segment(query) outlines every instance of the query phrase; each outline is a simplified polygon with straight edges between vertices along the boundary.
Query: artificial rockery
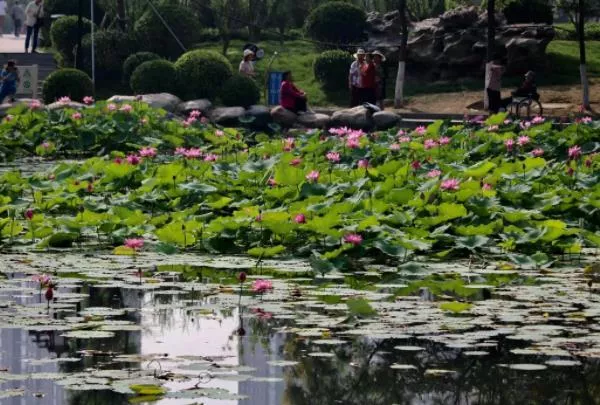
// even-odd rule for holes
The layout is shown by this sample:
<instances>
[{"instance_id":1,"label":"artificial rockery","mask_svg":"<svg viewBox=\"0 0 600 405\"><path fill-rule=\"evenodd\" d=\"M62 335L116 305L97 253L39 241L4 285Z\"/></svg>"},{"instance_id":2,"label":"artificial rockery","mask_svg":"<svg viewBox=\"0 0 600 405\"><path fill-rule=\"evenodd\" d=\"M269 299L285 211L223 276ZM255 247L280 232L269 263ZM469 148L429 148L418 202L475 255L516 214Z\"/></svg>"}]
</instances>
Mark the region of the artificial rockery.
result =
<instances>
[{"instance_id":1,"label":"artificial rockery","mask_svg":"<svg viewBox=\"0 0 600 405\"><path fill-rule=\"evenodd\" d=\"M364 260L397 264L425 256L441 260L459 257L512 261L522 265L545 266L560 258L575 257L588 248L600 247L599 125L583 115L565 127L539 117L529 121L512 121L502 114L481 122L452 125L443 121L406 131L396 129L371 133L338 127L321 130L292 130L284 134L269 134L212 126L199 111L192 111L184 121L139 101L117 104L87 100L88 109L47 109L34 102L14 109L0 124L0 152L5 160L16 160L19 166L4 166L0 175L0 246L5 250L40 250L66 248L111 249L120 254L136 254L141 248L167 254L179 251L248 254L260 258L279 256L309 257L316 272L360 267Z\"/></svg>"}]
</instances>

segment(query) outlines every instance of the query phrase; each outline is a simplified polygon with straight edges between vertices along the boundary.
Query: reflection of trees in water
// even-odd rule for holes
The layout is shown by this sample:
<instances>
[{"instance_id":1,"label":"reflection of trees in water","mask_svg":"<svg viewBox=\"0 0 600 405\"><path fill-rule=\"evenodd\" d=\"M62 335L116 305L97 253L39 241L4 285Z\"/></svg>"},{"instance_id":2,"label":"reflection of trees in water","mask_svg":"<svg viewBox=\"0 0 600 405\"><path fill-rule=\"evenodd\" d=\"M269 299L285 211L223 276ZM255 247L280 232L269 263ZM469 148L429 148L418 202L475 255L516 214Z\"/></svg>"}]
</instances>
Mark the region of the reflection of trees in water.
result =
<instances>
[{"instance_id":1,"label":"reflection of trees in water","mask_svg":"<svg viewBox=\"0 0 600 405\"><path fill-rule=\"evenodd\" d=\"M68 405L124 405L129 403L125 395L106 390L104 391L71 391L68 396Z\"/></svg>"},{"instance_id":2,"label":"reflection of trees in water","mask_svg":"<svg viewBox=\"0 0 600 405\"><path fill-rule=\"evenodd\" d=\"M408 404L415 403L471 405L538 404L554 404L593 405L600 404L600 369L598 361L587 361L581 367L553 368L540 372L527 372L512 370L497 365L503 363L529 362L541 363L549 358L519 358L509 354L507 345L485 357L472 357L461 355L459 350L449 350L442 344L418 342L426 351L414 353L400 353L392 347L403 343L391 340L376 342L363 339L353 344L334 348L336 358L303 357L303 350L311 351L305 343L292 337L286 343L285 350L288 359L300 359L300 365L286 370L285 403L292 405L367 404L371 405ZM425 370L438 368L453 370L458 373L438 376L424 376ZM416 370L394 370L389 367L394 362L414 365Z\"/></svg>"}]
</instances>

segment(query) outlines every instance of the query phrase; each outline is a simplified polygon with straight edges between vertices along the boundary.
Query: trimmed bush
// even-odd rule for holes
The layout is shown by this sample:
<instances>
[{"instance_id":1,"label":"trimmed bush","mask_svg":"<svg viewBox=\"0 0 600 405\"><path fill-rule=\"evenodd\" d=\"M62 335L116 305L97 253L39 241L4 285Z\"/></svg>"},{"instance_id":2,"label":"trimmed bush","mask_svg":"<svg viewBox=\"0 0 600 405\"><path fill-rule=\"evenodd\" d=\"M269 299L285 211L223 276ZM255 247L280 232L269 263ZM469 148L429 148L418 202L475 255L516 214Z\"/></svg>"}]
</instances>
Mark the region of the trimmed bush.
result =
<instances>
[{"instance_id":1,"label":"trimmed bush","mask_svg":"<svg viewBox=\"0 0 600 405\"><path fill-rule=\"evenodd\" d=\"M104 31L100 31L95 34L95 51L96 77L100 80L105 80L120 79L123 63L136 49L136 42L130 35L124 32L115 30L108 30ZM84 70L91 75L91 36L87 35L82 42L82 51L84 56L83 63Z\"/></svg>"},{"instance_id":2,"label":"trimmed bush","mask_svg":"<svg viewBox=\"0 0 600 405\"><path fill-rule=\"evenodd\" d=\"M85 96L89 96L93 94L93 85L89 76L84 72L76 69L66 68L54 72L48 76L43 86L43 98L45 103L51 103L62 97L70 97L71 100L81 102Z\"/></svg>"},{"instance_id":3,"label":"trimmed bush","mask_svg":"<svg viewBox=\"0 0 600 405\"><path fill-rule=\"evenodd\" d=\"M59 52L62 57L62 63L66 66L73 66L75 59L75 55L74 51L78 41L79 29L77 16L66 16L60 18L53 22L50 29L50 36L52 44L55 50ZM83 35L89 34L91 31L91 21L87 19L83 19Z\"/></svg>"},{"instance_id":4,"label":"trimmed bush","mask_svg":"<svg viewBox=\"0 0 600 405\"><path fill-rule=\"evenodd\" d=\"M314 40L327 43L321 47L327 48L338 47L342 47L347 44L359 42L362 39L366 28L366 14L362 9L352 4L338 1L323 4L312 11L307 20L305 28L308 36Z\"/></svg>"},{"instance_id":5,"label":"trimmed bush","mask_svg":"<svg viewBox=\"0 0 600 405\"><path fill-rule=\"evenodd\" d=\"M233 72L231 64L225 57L218 53L210 51L196 50L185 53L179 58L175 64L180 92L180 97L184 99L207 98L213 100L219 93L225 81L231 77Z\"/></svg>"},{"instance_id":6,"label":"trimmed bush","mask_svg":"<svg viewBox=\"0 0 600 405\"><path fill-rule=\"evenodd\" d=\"M169 93L175 93L177 88L176 75L176 71L173 63L165 60L151 60L143 63L135 69L131 76L130 85L135 94L146 94L166 92Z\"/></svg>"},{"instance_id":7,"label":"trimmed bush","mask_svg":"<svg viewBox=\"0 0 600 405\"><path fill-rule=\"evenodd\" d=\"M220 99L225 106L237 106L248 107L258 103L260 99L260 89L254 80L248 77L236 74L228 79L223 86L220 93Z\"/></svg>"},{"instance_id":8,"label":"trimmed bush","mask_svg":"<svg viewBox=\"0 0 600 405\"><path fill-rule=\"evenodd\" d=\"M508 23L510 24L527 23L539 23L552 24L554 15L553 7L548 0L518 0L512 2L505 7L503 11Z\"/></svg>"},{"instance_id":9,"label":"trimmed bush","mask_svg":"<svg viewBox=\"0 0 600 405\"><path fill-rule=\"evenodd\" d=\"M140 44L144 50L149 51L170 59L174 59L183 53L182 49L153 11L150 9L135 23L135 32L140 40ZM201 27L196 17L185 7L175 4L156 5L159 12L185 47L189 47L197 42L201 31Z\"/></svg>"},{"instance_id":10,"label":"trimmed bush","mask_svg":"<svg viewBox=\"0 0 600 405\"><path fill-rule=\"evenodd\" d=\"M123 81L126 83L130 83L131 77L133 73L139 66L145 62L161 59L159 55L151 52L138 52L128 57L123 64Z\"/></svg>"},{"instance_id":11,"label":"trimmed bush","mask_svg":"<svg viewBox=\"0 0 600 405\"><path fill-rule=\"evenodd\" d=\"M44 7L45 23L40 32L40 45L47 46L51 46L51 29L53 22L50 16L54 15L77 16L79 12L79 6L78 1L70 0L44 0ZM104 17L105 13L100 1L94 1L94 22L98 25L101 23ZM83 1L83 11L82 16L85 18L91 19L90 6L90 1ZM24 8L29 1L21 2Z\"/></svg>"},{"instance_id":12,"label":"trimmed bush","mask_svg":"<svg viewBox=\"0 0 600 405\"><path fill-rule=\"evenodd\" d=\"M315 77L323 86L326 90L339 90L347 88L348 84L348 73L349 67L353 60L351 54L347 52L339 50L330 50L322 53L316 57L313 65L313 69Z\"/></svg>"}]
</instances>

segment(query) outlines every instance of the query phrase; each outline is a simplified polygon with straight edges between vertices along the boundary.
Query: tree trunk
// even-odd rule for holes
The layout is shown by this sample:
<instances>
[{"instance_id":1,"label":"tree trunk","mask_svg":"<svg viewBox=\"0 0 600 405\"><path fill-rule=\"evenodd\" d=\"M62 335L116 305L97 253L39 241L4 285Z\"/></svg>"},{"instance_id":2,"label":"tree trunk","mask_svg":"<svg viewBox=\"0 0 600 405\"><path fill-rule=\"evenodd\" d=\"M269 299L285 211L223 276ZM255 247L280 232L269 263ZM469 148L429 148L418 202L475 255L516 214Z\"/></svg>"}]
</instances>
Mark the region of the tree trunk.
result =
<instances>
[{"instance_id":1,"label":"tree trunk","mask_svg":"<svg viewBox=\"0 0 600 405\"><path fill-rule=\"evenodd\" d=\"M404 84L406 67L407 51L408 29L408 24L406 10L406 0L399 0L399 4L400 20L402 32L398 69L396 80L394 102L395 108L401 108L404 103Z\"/></svg>"},{"instance_id":2,"label":"tree trunk","mask_svg":"<svg viewBox=\"0 0 600 405\"><path fill-rule=\"evenodd\" d=\"M119 28L124 31L126 28L126 17L125 0L116 0L117 19Z\"/></svg>"},{"instance_id":3,"label":"tree trunk","mask_svg":"<svg viewBox=\"0 0 600 405\"><path fill-rule=\"evenodd\" d=\"M578 19L577 28L579 45L580 55L580 72L582 87L582 106L586 109L590 109L589 90L589 84L587 76L586 58L585 37L585 17L584 12L585 8L584 0L579 0Z\"/></svg>"},{"instance_id":4,"label":"tree trunk","mask_svg":"<svg viewBox=\"0 0 600 405\"><path fill-rule=\"evenodd\" d=\"M491 70L491 66L494 59L495 45L495 31L496 26L495 15L495 0L488 0L487 7L488 30L487 35L487 61L485 69L484 104L485 109L489 109L489 101L488 97L487 90L490 80Z\"/></svg>"}]
</instances>

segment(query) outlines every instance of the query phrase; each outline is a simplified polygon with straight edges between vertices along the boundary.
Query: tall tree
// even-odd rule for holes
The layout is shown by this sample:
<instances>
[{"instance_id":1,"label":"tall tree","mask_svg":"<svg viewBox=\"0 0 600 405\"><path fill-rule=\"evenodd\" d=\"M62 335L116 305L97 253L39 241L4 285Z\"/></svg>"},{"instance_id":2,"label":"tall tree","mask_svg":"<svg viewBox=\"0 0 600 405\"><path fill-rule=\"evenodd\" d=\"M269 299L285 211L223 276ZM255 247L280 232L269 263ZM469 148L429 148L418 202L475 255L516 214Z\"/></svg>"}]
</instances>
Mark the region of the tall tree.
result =
<instances>
[{"instance_id":1,"label":"tall tree","mask_svg":"<svg viewBox=\"0 0 600 405\"><path fill-rule=\"evenodd\" d=\"M125 4L125 0L116 0L116 6L117 22L118 26L121 30L125 30L127 27L127 18Z\"/></svg>"},{"instance_id":2,"label":"tall tree","mask_svg":"<svg viewBox=\"0 0 600 405\"><path fill-rule=\"evenodd\" d=\"M494 58L495 46L495 34L496 30L495 11L496 5L494 0L487 0L487 21L488 25L487 36L487 61L485 71L484 105L486 109L489 108L489 100L487 90L490 81L491 71L491 66L493 62Z\"/></svg>"},{"instance_id":3,"label":"tall tree","mask_svg":"<svg viewBox=\"0 0 600 405\"><path fill-rule=\"evenodd\" d=\"M584 108L588 109L590 108L589 91L589 84L587 76L586 56L585 39L585 0L579 0L579 8L577 29L580 53L580 72L582 87L582 104Z\"/></svg>"},{"instance_id":4,"label":"tall tree","mask_svg":"<svg viewBox=\"0 0 600 405\"><path fill-rule=\"evenodd\" d=\"M406 0L399 0L399 6L400 20L402 32L400 50L398 69L396 80L394 102L395 107L398 108L402 107L404 102L404 84L406 68L408 32L408 25L406 5Z\"/></svg>"}]
</instances>

